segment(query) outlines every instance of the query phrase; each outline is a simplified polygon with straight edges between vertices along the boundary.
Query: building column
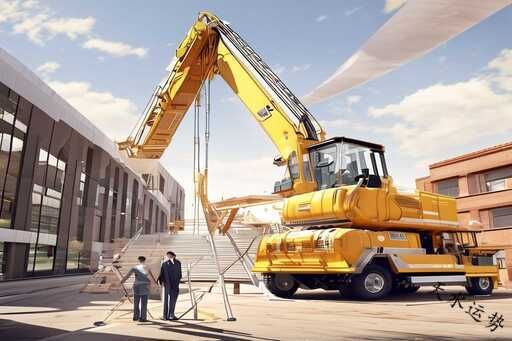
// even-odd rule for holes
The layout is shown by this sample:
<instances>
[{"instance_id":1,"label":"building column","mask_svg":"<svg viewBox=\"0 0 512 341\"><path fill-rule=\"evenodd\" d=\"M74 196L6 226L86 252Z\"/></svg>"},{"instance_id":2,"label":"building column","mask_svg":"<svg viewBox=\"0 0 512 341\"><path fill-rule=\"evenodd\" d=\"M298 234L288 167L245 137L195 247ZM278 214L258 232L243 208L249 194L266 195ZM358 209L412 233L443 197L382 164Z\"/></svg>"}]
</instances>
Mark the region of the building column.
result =
<instances>
[{"instance_id":1,"label":"building column","mask_svg":"<svg viewBox=\"0 0 512 341\"><path fill-rule=\"evenodd\" d=\"M61 200L59 222L57 232L57 242L55 254L54 269L54 274L63 274L66 270L68 243L71 230L77 228L78 220L78 205L76 205L76 200L79 188L78 183L80 178L81 168L81 163L83 158L84 144L83 138L70 130L70 136L66 139L63 133L60 141L53 140L51 151L58 155L58 151L65 150L65 155L67 156L63 190ZM58 121L56 129L71 129Z\"/></svg>"},{"instance_id":2,"label":"building column","mask_svg":"<svg viewBox=\"0 0 512 341\"><path fill-rule=\"evenodd\" d=\"M6 260L6 268L5 279L12 279L21 278L26 276L26 255L29 249L29 244L25 243L18 243L6 242L5 247L6 255L4 256Z\"/></svg>"},{"instance_id":3,"label":"building column","mask_svg":"<svg viewBox=\"0 0 512 341\"><path fill-rule=\"evenodd\" d=\"M459 197L466 196L470 195L469 194L469 189L468 180L467 176L460 176L458 179L459 193Z\"/></svg>"}]
</instances>

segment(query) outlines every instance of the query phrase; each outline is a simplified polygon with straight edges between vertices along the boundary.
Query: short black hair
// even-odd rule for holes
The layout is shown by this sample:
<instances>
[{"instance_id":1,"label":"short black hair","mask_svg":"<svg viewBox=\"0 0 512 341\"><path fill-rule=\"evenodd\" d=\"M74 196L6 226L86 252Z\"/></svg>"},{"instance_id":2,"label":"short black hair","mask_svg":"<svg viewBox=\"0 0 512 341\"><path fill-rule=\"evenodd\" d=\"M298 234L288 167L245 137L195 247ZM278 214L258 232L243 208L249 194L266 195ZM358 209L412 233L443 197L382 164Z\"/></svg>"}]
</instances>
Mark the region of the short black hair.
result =
<instances>
[{"instance_id":1,"label":"short black hair","mask_svg":"<svg viewBox=\"0 0 512 341\"><path fill-rule=\"evenodd\" d=\"M140 262L144 262L146 259L147 258L143 256L139 256L138 259Z\"/></svg>"},{"instance_id":2,"label":"short black hair","mask_svg":"<svg viewBox=\"0 0 512 341\"><path fill-rule=\"evenodd\" d=\"M169 251L165 254L170 255L173 257L176 257L176 255L173 251Z\"/></svg>"}]
</instances>

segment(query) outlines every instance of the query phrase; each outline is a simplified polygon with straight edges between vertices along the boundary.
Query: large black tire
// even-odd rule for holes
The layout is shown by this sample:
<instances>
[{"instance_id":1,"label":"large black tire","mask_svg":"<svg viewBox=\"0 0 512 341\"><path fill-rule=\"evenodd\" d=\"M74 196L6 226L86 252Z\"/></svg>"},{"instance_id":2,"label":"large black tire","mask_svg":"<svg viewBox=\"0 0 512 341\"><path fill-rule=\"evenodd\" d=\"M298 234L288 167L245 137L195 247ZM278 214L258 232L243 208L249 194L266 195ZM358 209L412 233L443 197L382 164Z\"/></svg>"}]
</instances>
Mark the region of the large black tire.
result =
<instances>
[{"instance_id":1,"label":"large black tire","mask_svg":"<svg viewBox=\"0 0 512 341\"><path fill-rule=\"evenodd\" d=\"M390 292L392 288L392 277L389 270L379 265L373 264L366 267L362 273L353 277L351 283L351 293L357 298L367 300L377 300L386 297Z\"/></svg>"},{"instance_id":2,"label":"large black tire","mask_svg":"<svg viewBox=\"0 0 512 341\"><path fill-rule=\"evenodd\" d=\"M493 283L492 278L488 277L476 277L474 278L470 278L469 281L468 285L466 285L466 289L469 294L472 295L491 295L493 290Z\"/></svg>"},{"instance_id":3,"label":"large black tire","mask_svg":"<svg viewBox=\"0 0 512 341\"><path fill-rule=\"evenodd\" d=\"M284 273L279 273L275 274L271 274L266 284L266 285L270 292L279 297L285 298L289 298L293 296L297 290L299 286L293 275L288 274Z\"/></svg>"}]
</instances>

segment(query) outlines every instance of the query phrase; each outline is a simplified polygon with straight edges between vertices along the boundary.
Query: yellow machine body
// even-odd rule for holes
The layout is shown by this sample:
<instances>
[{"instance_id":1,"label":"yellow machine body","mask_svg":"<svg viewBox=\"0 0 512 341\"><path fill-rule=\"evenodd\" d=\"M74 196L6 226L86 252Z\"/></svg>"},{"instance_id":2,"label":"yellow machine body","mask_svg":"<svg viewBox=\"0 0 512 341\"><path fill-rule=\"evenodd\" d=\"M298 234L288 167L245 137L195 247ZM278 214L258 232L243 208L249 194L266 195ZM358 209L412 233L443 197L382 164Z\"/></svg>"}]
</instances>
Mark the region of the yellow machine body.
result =
<instances>
[{"instance_id":1,"label":"yellow machine body","mask_svg":"<svg viewBox=\"0 0 512 341\"><path fill-rule=\"evenodd\" d=\"M413 193L400 193L392 183L390 176L380 188L362 188L355 186L344 186L297 195L286 199L283 210L283 223L288 226L362 226L373 230L398 229L422 230L429 229L443 231L455 230L463 231L467 229L458 225L456 210L456 204L454 198L422 191L417 191Z\"/></svg>"},{"instance_id":2,"label":"yellow machine body","mask_svg":"<svg viewBox=\"0 0 512 341\"><path fill-rule=\"evenodd\" d=\"M294 231L277 234L265 235L259 246L253 271L263 273L284 273L298 275L302 274L317 275L327 274L350 275L362 272L367 264L376 258L384 259L396 275L432 274L461 274L467 277L482 276L492 277L494 287L497 286L499 277L497 264L481 265L473 265L473 257L485 255L492 257L497 250L487 250L476 248L467 248L467 252L463 252L463 240L471 239L465 235L473 232L448 232L459 248L453 252L447 250L445 254L430 253L422 247L419 233L387 230L383 231L374 231L361 229L343 228L326 229ZM441 235L433 231L434 240L441 240ZM441 248L440 244L434 244L432 252L437 251Z\"/></svg>"}]
</instances>

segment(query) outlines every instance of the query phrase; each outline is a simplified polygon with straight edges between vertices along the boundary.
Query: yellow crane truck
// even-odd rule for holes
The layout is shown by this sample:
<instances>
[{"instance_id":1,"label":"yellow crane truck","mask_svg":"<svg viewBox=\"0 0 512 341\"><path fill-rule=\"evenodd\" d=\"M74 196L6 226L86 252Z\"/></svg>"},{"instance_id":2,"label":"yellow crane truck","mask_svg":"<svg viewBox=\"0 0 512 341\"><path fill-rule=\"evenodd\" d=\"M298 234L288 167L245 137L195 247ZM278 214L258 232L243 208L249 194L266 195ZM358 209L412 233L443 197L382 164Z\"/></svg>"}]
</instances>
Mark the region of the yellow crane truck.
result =
<instances>
[{"instance_id":1,"label":"yellow crane truck","mask_svg":"<svg viewBox=\"0 0 512 341\"><path fill-rule=\"evenodd\" d=\"M197 101L203 85L218 75L228 84L272 141L279 152L273 163L286 169L284 179L275 183L274 193L284 198L283 224L294 229L289 232L264 236L259 246L253 271L262 273L270 290L277 295L289 298L300 286L306 288L338 289L365 299L378 299L393 291L414 291L421 285L438 283L466 285L470 293L489 294L499 284L498 267L503 262L502 251L478 248L475 232L458 225L454 198L426 192L402 193L396 188L387 170L383 146L345 137L326 138L324 130L310 112L244 39L227 24L211 13L202 12L176 51L176 57L168 68L169 72L152 96L142 120L126 141L119 143L119 148L133 158L161 158L190 106Z\"/></svg>"},{"instance_id":2,"label":"yellow crane truck","mask_svg":"<svg viewBox=\"0 0 512 341\"><path fill-rule=\"evenodd\" d=\"M262 273L268 289L279 297L291 297L299 287L310 289L340 290L342 294L364 299L380 299L391 293L413 293L423 285L463 285L472 295L488 295L500 284L499 269L505 267L504 252L497 249L478 247L476 232L458 224L454 198L422 191L404 193L397 190L388 174L382 146L362 141L344 138L335 138L308 148L317 183L323 190L292 196L285 200L282 219L284 225L293 228L288 232L263 236L259 246L253 271Z\"/></svg>"}]
</instances>

